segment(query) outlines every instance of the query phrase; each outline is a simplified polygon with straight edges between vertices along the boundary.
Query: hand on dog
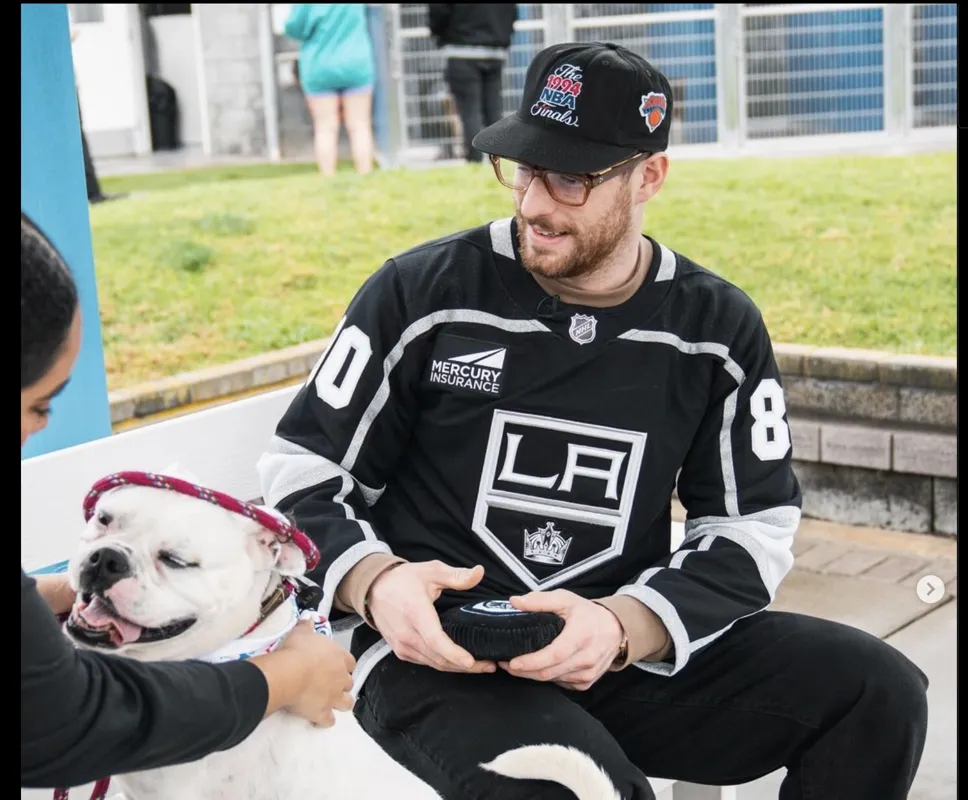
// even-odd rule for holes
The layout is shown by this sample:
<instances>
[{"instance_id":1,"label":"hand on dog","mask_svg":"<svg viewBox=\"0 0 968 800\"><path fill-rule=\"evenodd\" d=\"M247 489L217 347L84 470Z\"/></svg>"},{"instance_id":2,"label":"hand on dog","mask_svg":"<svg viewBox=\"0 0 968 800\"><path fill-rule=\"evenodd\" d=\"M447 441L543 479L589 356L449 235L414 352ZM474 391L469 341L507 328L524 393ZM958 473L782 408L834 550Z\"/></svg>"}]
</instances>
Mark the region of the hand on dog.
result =
<instances>
[{"instance_id":1,"label":"hand on dog","mask_svg":"<svg viewBox=\"0 0 968 800\"><path fill-rule=\"evenodd\" d=\"M478 673L496 671L496 665L489 661L477 661L464 649L458 646L443 632L434 603L444 589L467 590L479 583L483 576L483 567L477 566L472 569L455 568L436 560L428 562L406 563L380 574L370 588L369 607L375 625L398 658L411 663L429 666L441 671Z\"/></svg>"},{"instance_id":2,"label":"hand on dog","mask_svg":"<svg viewBox=\"0 0 968 800\"><path fill-rule=\"evenodd\" d=\"M542 649L498 665L512 676L541 681L551 681L568 689L580 691L587 690L608 670L620 650L623 633L622 627L617 617L605 607L566 590L554 590L543 592L532 592L523 596L511 597L510 602L521 611L550 612L560 615L565 621L565 626L551 644Z\"/></svg>"},{"instance_id":3,"label":"hand on dog","mask_svg":"<svg viewBox=\"0 0 968 800\"><path fill-rule=\"evenodd\" d=\"M265 674L269 687L269 701L265 717L281 708L305 718L318 727L327 728L335 724L334 710L349 711L354 703L350 690L353 684L352 673L356 663L352 655L332 638L316 633L310 619L298 623L274 652L251 659Z\"/></svg>"}]
</instances>

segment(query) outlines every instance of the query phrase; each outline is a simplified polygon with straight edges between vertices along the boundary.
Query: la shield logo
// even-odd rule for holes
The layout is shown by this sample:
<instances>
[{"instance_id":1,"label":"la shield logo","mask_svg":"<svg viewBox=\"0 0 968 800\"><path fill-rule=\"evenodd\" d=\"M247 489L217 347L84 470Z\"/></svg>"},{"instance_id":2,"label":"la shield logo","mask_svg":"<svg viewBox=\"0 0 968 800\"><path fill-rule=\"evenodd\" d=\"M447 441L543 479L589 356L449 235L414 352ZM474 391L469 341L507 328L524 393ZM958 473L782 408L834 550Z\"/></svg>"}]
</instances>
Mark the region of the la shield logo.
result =
<instances>
[{"instance_id":1,"label":"la shield logo","mask_svg":"<svg viewBox=\"0 0 968 800\"><path fill-rule=\"evenodd\" d=\"M661 124L665 118L667 110L667 99L665 95L661 93L650 92L649 94L642 96L639 111L641 115L645 120L649 131L654 133Z\"/></svg>"}]
</instances>

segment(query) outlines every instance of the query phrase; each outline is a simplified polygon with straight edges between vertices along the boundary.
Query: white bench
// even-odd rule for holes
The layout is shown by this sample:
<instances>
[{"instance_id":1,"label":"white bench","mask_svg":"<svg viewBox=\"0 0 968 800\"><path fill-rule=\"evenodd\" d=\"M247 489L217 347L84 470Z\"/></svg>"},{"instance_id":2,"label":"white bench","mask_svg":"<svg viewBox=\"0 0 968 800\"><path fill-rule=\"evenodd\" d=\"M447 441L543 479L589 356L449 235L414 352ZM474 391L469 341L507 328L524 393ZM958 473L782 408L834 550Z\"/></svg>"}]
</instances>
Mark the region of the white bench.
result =
<instances>
[{"instance_id":1,"label":"white bench","mask_svg":"<svg viewBox=\"0 0 968 800\"><path fill-rule=\"evenodd\" d=\"M21 461L21 559L25 571L60 571L74 550L83 525L82 500L95 481L109 473L125 470L161 471L176 462L196 475L200 483L242 499L251 500L261 496L255 465L299 386L292 386L151 424L92 442ZM650 779L659 800L737 800L735 788L716 788L660 779ZM22 790L21 800L50 800L51 791ZM88 800L91 787L79 787L71 791L71 800ZM681 523L674 523L674 547L684 534ZM340 638L348 646L349 633ZM109 800L121 800L119 795Z\"/></svg>"}]
</instances>

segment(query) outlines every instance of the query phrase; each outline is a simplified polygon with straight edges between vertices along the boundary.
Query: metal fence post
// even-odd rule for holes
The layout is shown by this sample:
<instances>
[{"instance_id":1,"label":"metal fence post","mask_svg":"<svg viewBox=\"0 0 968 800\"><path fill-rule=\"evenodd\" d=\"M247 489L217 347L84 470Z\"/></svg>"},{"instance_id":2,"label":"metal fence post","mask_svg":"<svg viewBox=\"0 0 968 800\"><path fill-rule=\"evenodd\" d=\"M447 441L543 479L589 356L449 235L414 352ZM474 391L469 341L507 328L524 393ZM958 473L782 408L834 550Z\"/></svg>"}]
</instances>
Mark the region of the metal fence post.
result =
<instances>
[{"instance_id":1,"label":"metal fence post","mask_svg":"<svg viewBox=\"0 0 968 800\"><path fill-rule=\"evenodd\" d=\"M375 79L372 100L372 119L375 148L375 157L380 168L389 168L396 160L393 150L393 138L391 134L392 120L392 97L394 90L390 77L388 61L390 50L388 44L385 4L368 3L366 7L368 29L372 43L373 51Z\"/></svg>"},{"instance_id":2,"label":"metal fence post","mask_svg":"<svg viewBox=\"0 0 968 800\"><path fill-rule=\"evenodd\" d=\"M267 156L271 162L281 162L279 111L277 91L277 70L272 28L271 9L269 4L257 4L260 60L260 71L262 87Z\"/></svg>"},{"instance_id":3,"label":"metal fence post","mask_svg":"<svg viewBox=\"0 0 968 800\"><path fill-rule=\"evenodd\" d=\"M714 29L715 33L716 110L717 116L717 140L720 146L732 150L739 149L743 129L742 118L745 114L744 101L745 94L742 84L742 61L744 56L742 23L739 4L715 4Z\"/></svg>"},{"instance_id":4,"label":"metal fence post","mask_svg":"<svg viewBox=\"0 0 968 800\"><path fill-rule=\"evenodd\" d=\"M545 47L574 40L571 28L571 4L543 4L543 17L546 23L545 36Z\"/></svg>"},{"instance_id":5,"label":"metal fence post","mask_svg":"<svg viewBox=\"0 0 968 800\"><path fill-rule=\"evenodd\" d=\"M383 76L385 89L387 168L401 166L409 147L405 110L405 96L402 51L400 32L401 28L401 13L400 4L384 4L384 41L374 44L387 52L387 57L379 61L381 68L386 71Z\"/></svg>"},{"instance_id":6,"label":"metal fence post","mask_svg":"<svg viewBox=\"0 0 968 800\"><path fill-rule=\"evenodd\" d=\"M883 14L883 22L884 125L886 133L891 136L904 137L910 132L912 125L912 113L911 4L906 4L884 5Z\"/></svg>"}]
</instances>

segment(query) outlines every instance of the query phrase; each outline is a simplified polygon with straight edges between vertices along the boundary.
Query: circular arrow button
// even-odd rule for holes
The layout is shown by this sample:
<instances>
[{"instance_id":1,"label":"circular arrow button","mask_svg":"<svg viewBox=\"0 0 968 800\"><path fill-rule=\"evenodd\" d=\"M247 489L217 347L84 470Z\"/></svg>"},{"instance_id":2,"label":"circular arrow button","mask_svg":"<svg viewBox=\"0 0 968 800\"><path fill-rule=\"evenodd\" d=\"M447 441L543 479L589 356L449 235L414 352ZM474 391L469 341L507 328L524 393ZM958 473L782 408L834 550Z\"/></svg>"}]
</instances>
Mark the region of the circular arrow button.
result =
<instances>
[{"instance_id":1,"label":"circular arrow button","mask_svg":"<svg viewBox=\"0 0 968 800\"><path fill-rule=\"evenodd\" d=\"M944 583L939 577L932 575L926 575L919 580L916 587L917 595L921 601L930 604L934 604L941 600L945 593L945 587Z\"/></svg>"}]
</instances>

